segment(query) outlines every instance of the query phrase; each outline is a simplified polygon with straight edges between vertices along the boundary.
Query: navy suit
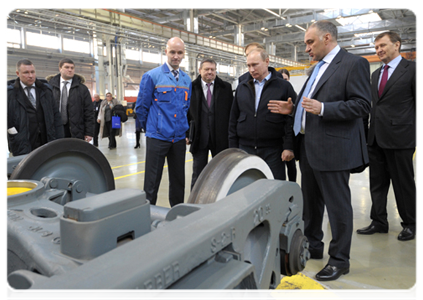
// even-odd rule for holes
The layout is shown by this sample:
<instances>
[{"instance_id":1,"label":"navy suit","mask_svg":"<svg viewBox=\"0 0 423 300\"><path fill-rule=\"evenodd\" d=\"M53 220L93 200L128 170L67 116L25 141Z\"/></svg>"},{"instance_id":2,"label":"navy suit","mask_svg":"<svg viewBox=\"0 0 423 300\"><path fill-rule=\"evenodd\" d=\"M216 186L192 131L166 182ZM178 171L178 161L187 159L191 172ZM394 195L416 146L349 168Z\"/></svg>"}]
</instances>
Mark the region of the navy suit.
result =
<instances>
[{"instance_id":1,"label":"navy suit","mask_svg":"<svg viewBox=\"0 0 423 300\"><path fill-rule=\"evenodd\" d=\"M415 231L416 203L416 191L412 158L416 144L416 64L403 58L400 62L388 80L381 96L378 96L378 84L381 68L372 73L372 100L371 119L368 138L368 146L370 161L370 188L372 199L371 219L373 224L388 230L387 211L386 212L387 196L391 180L395 195L398 211L401 218L403 227L409 227Z\"/></svg>"},{"instance_id":2,"label":"navy suit","mask_svg":"<svg viewBox=\"0 0 423 300\"><path fill-rule=\"evenodd\" d=\"M299 160L301 172L304 207L305 234L309 241L311 252L322 254L324 245L322 241L323 235L322 224L325 205L331 226L332 238L329 249L329 264L341 268L349 267L349 257L353 227L353 216L351 202L351 196L348 184L350 171L368 163L368 158L362 118L370 112L370 74L369 63L363 58L348 53L341 49L333 59L319 80L310 98L324 103L324 110L323 117L306 112L306 121L305 134L298 134L295 139L295 155ZM307 81L299 94L301 98Z\"/></svg>"}]
</instances>

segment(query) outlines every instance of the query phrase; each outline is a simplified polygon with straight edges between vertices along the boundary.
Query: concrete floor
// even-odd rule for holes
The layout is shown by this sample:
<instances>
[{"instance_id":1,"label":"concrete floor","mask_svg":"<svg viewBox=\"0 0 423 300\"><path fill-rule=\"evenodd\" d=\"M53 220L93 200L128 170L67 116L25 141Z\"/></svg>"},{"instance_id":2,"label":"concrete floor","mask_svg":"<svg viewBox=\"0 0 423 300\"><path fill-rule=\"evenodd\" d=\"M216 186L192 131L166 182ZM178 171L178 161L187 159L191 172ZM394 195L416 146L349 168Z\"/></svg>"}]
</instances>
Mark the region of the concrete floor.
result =
<instances>
[{"instance_id":1,"label":"concrete floor","mask_svg":"<svg viewBox=\"0 0 423 300\"><path fill-rule=\"evenodd\" d=\"M370 236L356 235L355 230L371 224L369 217L371 204L369 192L369 179L368 168L362 173L352 175L350 181L354 214L354 230L351 253L351 272L335 281L321 284L328 289L346 289L350 290L363 289L379 289L400 290L412 292L416 281L416 240L401 242L397 240L397 236L401 230L400 220L396 208L395 200L392 189L389 194L388 207L390 230L388 234L377 234ZM145 153L145 137L142 133L140 149L134 149L135 141L135 128L134 121L131 117L124 125L123 136L117 139L117 148L112 150L107 149L108 139L103 139L99 144L99 148L109 161L115 177L116 189L125 188L126 187L143 189ZM325 257L321 260L310 260L302 273L311 278L326 265L328 259L327 248L331 239L330 227L326 217L325 227ZM158 197L158 206L169 207L168 198L168 177L167 168L165 167ZM192 168L192 157L187 148L186 163L186 184L185 201L189 198ZM301 173L299 171L297 182L300 182Z\"/></svg>"}]
</instances>

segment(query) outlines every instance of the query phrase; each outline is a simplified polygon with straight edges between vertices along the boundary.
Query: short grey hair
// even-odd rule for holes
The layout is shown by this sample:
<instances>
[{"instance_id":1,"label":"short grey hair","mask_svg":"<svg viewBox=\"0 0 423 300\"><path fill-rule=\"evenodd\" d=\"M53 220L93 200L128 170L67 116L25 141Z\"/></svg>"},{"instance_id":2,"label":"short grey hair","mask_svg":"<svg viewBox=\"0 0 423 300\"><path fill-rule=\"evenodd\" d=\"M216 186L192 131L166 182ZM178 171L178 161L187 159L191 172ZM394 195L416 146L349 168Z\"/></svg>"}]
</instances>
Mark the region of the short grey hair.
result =
<instances>
[{"instance_id":1,"label":"short grey hair","mask_svg":"<svg viewBox=\"0 0 423 300\"><path fill-rule=\"evenodd\" d=\"M207 59L203 59L200 64L200 69L202 69L203 64L207 62L207 63L211 63L215 65L216 68L217 66L217 65L216 61L210 58L205 58Z\"/></svg>"},{"instance_id":2,"label":"short grey hair","mask_svg":"<svg viewBox=\"0 0 423 300\"><path fill-rule=\"evenodd\" d=\"M338 36L337 28L332 22L325 20L321 20L312 24L309 28L317 28L318 31L323 35L327 33L328 33L332 36L334 40L337 40Z\"/></svg>"}]
</instances>

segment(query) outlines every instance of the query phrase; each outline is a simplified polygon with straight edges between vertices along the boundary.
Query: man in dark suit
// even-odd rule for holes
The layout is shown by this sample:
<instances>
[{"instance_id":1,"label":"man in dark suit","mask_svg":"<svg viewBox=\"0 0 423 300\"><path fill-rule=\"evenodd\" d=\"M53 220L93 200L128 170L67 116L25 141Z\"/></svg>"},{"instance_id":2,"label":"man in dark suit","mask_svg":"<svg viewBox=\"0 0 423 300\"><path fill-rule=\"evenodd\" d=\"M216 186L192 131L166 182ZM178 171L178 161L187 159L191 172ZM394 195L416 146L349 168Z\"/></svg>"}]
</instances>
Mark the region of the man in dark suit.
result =
<instances>
[{"instance_id":1,"label":"man in dark suit","mask_svg":"<svg viewBox=\"0 0 423 300\"><path fill-rule=\"evenodd\" d=\"M192 189L198 177L208 162L209 150L213 157L220 152L228 147L228 131L230 110L233 102L233 94L231 84L222 80L216 75L216 62L212 59L204 59L200 64L199 72L200 74L192 83L192 96L189 111L190 131L194 134L189 137L191 141L190 151L193 156L193 170L191 186Z\"/></svg>"},{"instance_id":2,"label":"man in dark suit","mask_svg":"<svg viewBox=\"0 0 423 300\"><path fill-rule=\"evenodd\" d=\"M94 94L93 108L94 116L94 122L95 120L94 128L93 145L97 147L98 147L98 137L100 130L100 123L97 122L97 120L100 108L102 101L100 98L101 97L97 94Z\"/></svg>"},{"instance_id":3,"label":"man in dark suit","mask_svg":"<svg viewBox=\"0 0 423 300\"><path fill-rule=\"evenodd\" d=\"M305 234L310 244L311 259L322 259L324 249L322 223L326 205L332 236L329 248L329 262L315 277L319 280L334 280L349 272L350 265L349 261L353 226L353 215L349 185L350 171L366 164L368 159L362 119L370 112L370 73L368 61L363 58L350 54L340 48L337 42L337 27L328 21L318 21L310 26L306 32L304 39L306 50L314 61L319 61L299 94L296 102L294 119L295 155L299 160L301 172L301 184L304 201L304 210Z\"/></svg>"},{"instance_id":4,"label":"man in dark suit","mask_svg":"<svg viewBox=\"0 0 423 300\"><path fill-rule=\"evenodd\" d=\"M357 230L357 234L387 233L389 228L386 208L388 192L391 180L394 190L398 211L402 221L403 231L397 236L400 241L412 240L415 236L416 200L416 190L414 178L413 159L416 143L416 64L401 57L400 53L401 41L399 35L393 32L383 32L376 37L375 42L376 53L384 64L372 74L372 101L371 118L368 139L368 148L370 164L370 189L372 202L371 215L372 223L367 227Z\"/></svg>"},{"instance_id":5,"label":"man in dark suit","mask_svg":"<svg viewBox=\"0 0 423 300\"><path fill-rule=\"evenodd\" d=\"M33 150L51 141L64 137L63 127L60 113L54 99L51 86L45 80L36 78L36 74L35 67L32 62L27 59L23 59L18 61L16 68L17 79L12 80L7 83L7 131L9 150L14 156L28 154Z\"/></svg>"}]
</instances>

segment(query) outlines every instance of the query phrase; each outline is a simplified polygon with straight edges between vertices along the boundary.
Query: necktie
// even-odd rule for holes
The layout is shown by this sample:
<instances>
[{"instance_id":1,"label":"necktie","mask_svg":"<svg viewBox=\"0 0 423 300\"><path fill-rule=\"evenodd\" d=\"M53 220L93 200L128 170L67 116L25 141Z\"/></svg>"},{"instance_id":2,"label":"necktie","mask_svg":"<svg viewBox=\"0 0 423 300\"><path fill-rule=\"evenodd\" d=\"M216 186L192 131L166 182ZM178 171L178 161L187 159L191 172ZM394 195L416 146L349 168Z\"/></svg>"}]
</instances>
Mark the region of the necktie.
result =
<instances>
[{"instance_id":1,"label":"necktie","mask_svg":"<svg viewBox=\"0 0 423 300\"><path fill-rule=\"evenodd\" d=\"M382 94L386 84L388 80L388 70L389 66L387 65L385 65L380 84L379 85L379 89L378 94L380 98Z\"/></svg>"},{"instance_id":2,"label":"necktie","mask_svg":"<svg viewBox=\"0 0 423 300\"><path fill-rule=\"evenodd\" d=\"M211 92L210 87L212 83L206 83L208 89L207 90L207 102L209 109L211 105L211 100L212 96Z\"/></svg>"},{"instance_id":3,"label":"necktie","mask_svg":"<svg viewBox=\"0 0 423 300\"><path fill-rule=\"evenodd\" d=\"M31 92L31 89L34 87L30 86L28 86L26 87L28 98L33 106L35 109L36 107L36 101Z\"/></svg>"},{"instance_id":4,"label":"necktie","mask_svg":"<svg viewBox=\"0 0 423 300\"><path fill-rule=\"evenodd\" d=\"M307 97L318 73L320 68L325 62L323 61L319 61L319 62L314 69L312 74L309 79L302 95L299 99L297 106L296 111L293 129L296 136L300 132L301 128L301 121L304 109L303 108L301 104L302 104L303 98L304 96Z\"/></svg>"},{"instance_id":5,"label":"necktie","mask_svg":"<svg viewBox=\"0 0 423 300\"><path fill-rule=\"evenodd\" d=\"M179 78L178 74L179 75L178 71L176 70L172 70L172 72L177 82Z\"/></svg>"},{"instance_id":6,"label":"necktie","mask_svg":"<svg viewBox=\"0 0 423 300\"><path fill-rule=\"evenodd\" d=\"M67 106L68 94L67 87L68 81L64 81L63 84L63 86L61 98L61 113L63 125L67 123L68 116L67 115Z\"/></svg>"}]
</instances>

